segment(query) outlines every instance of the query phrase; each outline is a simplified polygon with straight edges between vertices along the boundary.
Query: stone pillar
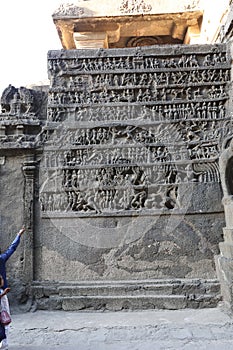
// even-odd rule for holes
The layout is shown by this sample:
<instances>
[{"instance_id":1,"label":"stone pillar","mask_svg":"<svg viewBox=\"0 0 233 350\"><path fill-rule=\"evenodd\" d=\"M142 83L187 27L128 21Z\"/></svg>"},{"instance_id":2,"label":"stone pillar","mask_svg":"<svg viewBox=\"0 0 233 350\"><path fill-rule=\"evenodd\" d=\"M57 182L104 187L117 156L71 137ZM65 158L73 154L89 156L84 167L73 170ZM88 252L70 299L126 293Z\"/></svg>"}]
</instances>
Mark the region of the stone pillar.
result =
<instances>
[{"instance_id":1,"label":"stone pillar","mask_svg":"<svg viewBox=\"0 0 233 350\"><path fill-rule=\"evenodd\" d=\"M199 43L200 35L200 29L198 24L196 24L189 26L187 29L186 36L185 34L184 44L188 44L192 45L197 44Z\"/></svg>"},{"instance_id":2,"label":"stone pillar","mask_svg":"<svg viewBox=\"0 0 233 350\"><path fill-rule=\"evenodd\" d=\"M224 242L219 243L220 249L220 255L217 256L215 260L216 262L217 274L220 281L221 287L221 293L223 297L223 300L227 307L233 310L233 225L231 228L227 227L223 228L223 232ZM233 209L233 198L229 198L223 200L225 211L229 209ZM232 210L231 213L232 216Z\"/></svg>"},{"instance_id":3,"label":"stone pillar","mask_svg":"<svg viewBox=\"0 0 233 350\"><path fill-rule=\"evenodd\" d=\"M223 150L219 160L221 182L223 193L223 198L222 203L224 207L226 227L223 230L223 242L219 243L220 253L215 259L217 272L221 285L221 291L224 303L231 309L233 310L233 135L231 129L222 144ZM229 103L226 110L226 115L232 116L232 100L233 96L232 81L233 66L231 62L231 82L228 86ZM232 58L233 52L233 42L232 40L228 42L228 56Z\"/></svg>"},{"instance_id":4,"label":"stone pillar","mask_svg":"<svg viewBox=\"0 0 233 350\"><path fill-rule=\"evenodd\" d=\"M35 155L31 154L26 156L26 158L23 164L23 171L25 179L24 186L24 222L26 229L26 233L24 237L24 258L23 273L25 277L25 283L31 283L33 279L33 251L34 243L33 245L34 238L33 240L34 232L34 192L35 180L36 168Z\"/></svg>"},{"instance_id":5,"label":"stone pillar","mask_svg":"<svg viewBox=\"0 0 233 350\"><path fill-rule=\"evenodd\" d=\"M215 257L217 273L221 284L221 293L223 297L224 302L227 307L233 310L233 142L232 140L229 146L222 154L220 158L220 170L222 185L224 196L222 202L224 207L226 227L223 230L223 235L224 241L219 244L220 251L220 255Z\"/></svg>"}]
</instances>

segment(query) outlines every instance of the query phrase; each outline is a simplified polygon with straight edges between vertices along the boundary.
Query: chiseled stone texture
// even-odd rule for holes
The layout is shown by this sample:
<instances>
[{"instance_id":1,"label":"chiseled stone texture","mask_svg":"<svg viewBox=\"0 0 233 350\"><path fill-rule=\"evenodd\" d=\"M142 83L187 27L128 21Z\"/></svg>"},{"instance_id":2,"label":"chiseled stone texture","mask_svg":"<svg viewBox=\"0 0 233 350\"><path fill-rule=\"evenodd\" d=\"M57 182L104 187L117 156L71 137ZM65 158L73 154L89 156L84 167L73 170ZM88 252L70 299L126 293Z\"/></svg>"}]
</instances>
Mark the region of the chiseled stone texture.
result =
<instances>
[{"instance_id":1,"label":"chiseled stone texture","mask_svg":"<svg viewBox=\"0 0 233 350\"><path fill-rule=\"evenodd\" d=\"M40 235L40 242L36 251L37 256L35 268L36 280L57 280L124 279L171 278L215 278L216 274L213 258L218 252L218 244L221 239L221 230L224 223L223 214L188 215L182 216L177 215L169 216L163 215L156 217L120 218L81 218L69 220L63 219L61 226L60 220L43 220L43 230ZM90 225L90 230L84 230Z\"/></svg>"},{"instance_id":2,"label":"chiseled stone texture","mask_svg":"<svg viewBox=\"0 0 233 350\"><path fill-rule=\"evenodd\" d=\"M23 201L24 179L22 171L22 164L23 158L16 153L14 157L8 156L3 157L4 161L0 168L0 191L1 195L0 208L0 215L1 220L0 225L0 240L1 244L0 248L2 252L8 247L15 237L17 232L23 224ZM22 243L17 250L7 262L7 273L9 285L12 290L9 296L11 303L18 302L24 300L24 288L22 283L23 275L22 269L24 264L23 243L23 237L22 239Z\"/></svg>"}]
</instances>

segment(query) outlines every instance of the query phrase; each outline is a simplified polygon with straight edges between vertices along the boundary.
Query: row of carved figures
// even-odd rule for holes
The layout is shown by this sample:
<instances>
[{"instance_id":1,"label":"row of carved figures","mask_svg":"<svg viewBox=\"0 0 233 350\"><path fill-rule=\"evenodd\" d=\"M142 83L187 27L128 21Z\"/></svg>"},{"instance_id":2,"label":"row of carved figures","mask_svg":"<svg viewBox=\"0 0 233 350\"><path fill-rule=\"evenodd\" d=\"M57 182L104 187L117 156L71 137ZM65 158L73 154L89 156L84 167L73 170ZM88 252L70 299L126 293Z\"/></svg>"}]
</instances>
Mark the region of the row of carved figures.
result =
<instances>
[{"instance_id":1,"label":"row of carved figures","mask_svg":"<svg viewBox=\"0 0 233 350\"><path fill-rule=\"evenodd\" d=\"M148 193L147 189L136 190L132 188L100 190L90 189L85 192L79 190L75 191L73 190L65 192L53 193L46 193L48 192L41 193L40 198L41 207L42 211L74 211L87 213L90 212L98 213L116 211L151 209L172 209L179 207L178 190L177 186L168 185L170 186L158 186Z\"/></svg>"},{"instance_id":2,"label":"row of carved figures","mask_svg":"<svg viewBox=\"0 0 233 350\"><path fill-rule=\"evenodd\" d=\"M80 71L88 72L93 71L102 71L140 69L155 69L166 68L171 69L184 68L196 68L201 66L206 67L211 67L220 66L226 63L226 54L222 52L210 53L205 55L185 54L181 56L162 58L155 56L141 56L113 57L85 58L50 59L48 61L49 70L51 75L58 74L71 74Z\"/></svg>"},{"instance_id":3,"label":"row of carved figures","mask_svg":"<svg viewBox=\"0 0 233 350\"><path fill-rule=\"evenodd\" d=\"M230 118L220 119L213 119L209 120L196 118L193 119L177 121L170 123L156 123L142 126L128 125L114 125L84 128L79 128L75 130L67 128L63 133L55 129L54 133L49 133L45 130L42 134L37 137L38 141L40 140L48 145L52 144L55 148L57 144L59 148L52 151L53 155L63 160L69 146L73 148L81 149L88 148L93 148L93 146L103 147L103 153L110 147L115 147L115 145L123 145L129 147L135 147L137 145L141 147L170 145L179 142L188 146L188 143L195 140L199 141L212 141L216 140L220 142L224 138L229 134L231 127L231 123ZM47 151L45 152L46 158L51 153Z\"/></svg>"},{"instance_id":4,"label":"row of carved figures","mask_svg":"<svg viewBox=\"0 0 233 350\"><path fill-rule=\"evenodd\" d=\"M66 154L65 165L71 166L82 165L108 164L125 164L137 162L138 163L143 163L164 162L170 160L170 156L165 146L158 146L149 149L146 147L123 147L115 147L106 151L108 152L103 152L103 149L81 149L76 152L76 156L71 158Z\"/></svg>"},{"instance_id":5,"label":"row of carved figures","mask_svg":"<svg viewBox=\"0 0 233 350\"><path fill-rule=\"evenodd\" d=\"M115 108L111 106L106 106L102 108L81 108L76 111L78 112L73 112L74 116L77 121L94 121L137 120L162 121L176 121L194 119L221 119L225 118L225 107L223 101L205 102L194 102L178 104L171 104L148 106L116 106ZM65 120L70 112L66 107L49 107L47 111L47 116L49 121L56 121L56 122Z\"/></svg>"},{"instance_id":6,"label":"row of carved figures","mask_svg":"<svg viewBox=\"0 0 233 350\"><path fill-rule=\"evenodd\" d=\"M94 180L91 186L86 187L82 181L84 181L84 175L78 180L79 175L73 171L71 174L71 180L67 179L70 185L54 192L42 192L40 196L41 207L43 211L67 211L69 210L83 212L88 212L93 211L97 214L105 211L124 210L159 209L165 208L169 209L182 208L181 198L184 198L184 194L187 190L186 184L179 184L179 178L177 172L172 168L166 176L167 184L156 184L152 186L142 186L132 186L130 183L126 186L114 186L112 178L110 183L104 179L105 169L103 169L103 174L96 174L101 177L100 184L96 184ZM201 170L199 173L197 165L197 172L193 171L193 164L186 165L186 176L187 182L197 182L199 177L201 182L207 182L208 178L213 181L219 180L219 173L217 164L201 164ZM117 184L122 180L115 175ZM65 179L69 178L69 174L65 174ZM125 185L126 179L122 179ZM79 180L79 185L75 184ZM188 189L192 191L192 186ZM110 178L114 176L110 174Z\"/></svg>"},{"instance_id":7,"label":"row of carved figures","mask_svg":"<svg viewBox=\"0 0 233 350\"><path fill-rule=\"evenodd\" d=\"M201 102L197 101L191 101L193 102L166 104L158 104L151 106L131 105L103 106L78 108L77 110L72 112L66 107L48 107L47 114L49 121L62 121L67 118L67 115L73 114L77 121L94 121L135 120L145 120L156 121L196 119L216 119L225 117L225 106L223 101L217 101L209 102L205 101Z\"/></svg>"},{"instance_id":8,"label":"row of carved figures","mask_svg":"<svg viewBox=\"0 0 233 350\"><path fill-rule=\"evenodd\" d=\"M101 189L112 188L123 188L131 186L135 187L135 189L141 186L148 186L185 183L192 182L219 182L219 173L218 166L214 163L208 163L200 165L196 164L193 166L190 162L189 164L176 166L174 165L168 165L162 169L158 169L156 166L144 168L142 167L135 167L125 166L114 168L82 169L63 169L62 187L67 190L74 189L72 190L85 189L93 187ZM196 171L194 168L196 166Z\"/></svg>"},{"instance_id":9,"label":"row of carved figures","mask_svg":"<svg viewBox=\"0 0 233 350\"><path fill-rule=\"evenodd\" d=\"M219 183L220 181L219 169L217 161L209 163L184 164L164 166L163 168L157 166L144 168L142 167L136 167L124 166L116 168L83 169L73 170L63 170L63 172L56 172L56 176L49 177L54 180L49 186L49 190L51 197L55 197L59 193L77 193L81 191L88 193L89 191L94 189L99 192L104 191L125 192L123 193L131 192L135 193L146 189L147 193L156 193L156 188L162 188L166 190L172 186L178 188L181 184L186 191L188 183L192 191L192 184L205 182L208 183ZM43 188L42 193L46 192L45 188ZM46 200L43 206L46 206Z\"/></svg>"},{"instance_id":10,"label":"row of carved figures","mask_svg":"<svg viewBox=\"0 0 233 350\"><path fill-rule=\"evenodd\" d=\"M172 139L175 141L181 141L189 142L195 140L219 140L226 135L229 130L230 124L229 120L219 121L214 120L210 121L196 119L194 120L186 120L176 124L159 124L147 128L132 126L116 127L116 126L79 129L75 132L67 136L66 140L73 145L104 145L108 144L113 145L122 144L126 145L129 144L140 143L146 146L160 142L163 144L170 134L170 144ZM224 134L220 135L222 131Z\"/></svg>"},{"instance_id":11,"label":"row of carved figures","mask_svg":"<svg viewBox=\"0 0 233 350\"><path fill-rule=\"evenodd\" d=\"M178 160L186 160L190 159L194 160L205 159L215 159L219 154L219 149L217 145L200 145L198 144L191 148L185 149L183 146L183 151L179 150L180 151L179 155L176 155L176 152L168 152L167 148L162 146L150 147L121 148L115 147L114 151L113 149L108 149L107 154L103 154L103 150L101 149L87 150L77 157L73 157L72 160L67 163L68 166L85 165L90 165L105 164L107 165L136 163L141 164L149 164L159 162L169 162L175 159ZM178 147L175 147L175 151L178 151Z\"/></svg>"},{"instance_id":12,"label":"row of carved figures","mask_svg":"<svg viewBox=\"0 0 233 350\"><path fill-rule=\"evenodd\" d=\"M121 0L119 9L121 13L131 14L135 14L148 13L152 10L152 5L148 4L143 0Z\"/></svg>"},{"instance_id":13,"label":"row of carved figures","mask_svg":"<svg viewBox=\"0 0 233 350\"><path fill-rule=\"evenodd\" d=\"M165 88L152 90L148 88L115 90L109 90L105 89L100 91L77 91L73 92L69 91L65 93L60 93L52 91L49 94L48 105L74 105L111 103L122 103L120 102L129 103L142 103L162 101L180 101L189 100L200 101L204 99L219 99L227 97L224 86L222 85L213 85L209 87L205 87L191 88L193 87L171 89Z\"/></svg>"},{"instance_id":14,"label":"row of carved figures","mask_svg":"<svg viewBox=\"0 0 233 350\"><path fill-rule=\"evenodd\" d=\"M105 153L103 149L80 149L75 152L66 153L64 161L59 157L59 153L57 157L49 153L44 156L44 166L47 168L60 166L76 168L77 167L102 165L115 166L119 165L138 164L148 164L148 165L156 163L169 163L172 161L203 160L208 160L217 158L219 154L219 148L217 144L206 144L192 143L187 150L186 145L180 146L173 144L170 145L170 149L164 146L138 147L117 147L105 150Z\"/></svg>"},{"instance_id":15,"label":"row of carved figures","mask_svg":"<svg viewBox=\"0 0 233 350\"><path fill-rule=\"evenodd\" d=\"M144 172L142 167L138 167L122 166L123 167L116 168L84 169L63 169L63 179L62 184L67 190L71 187L74 189L92 187L104 188L105 187L116 187L141 186L148 185L152 179L148 178L149 171ZM89 178L84 177L89 173Z\"/></svg>"},{"instance_id":16,"label":"row of carved figures","mask_svg":"<svg viewBox=\"0 0 233 350\"><path fill-rule=\"evenodd\" d=\"M62 168L52 169L57 183L59 182L58 177L61 177L61 173L64 177L67 172L71 174L74 169L80 176L85 183L92 183L96 181L102 179L103 174L111 174L109 176L116 173L116 176L125 175L126 173L133 174L140 174L144 173L147 179L151 179L150 185L154 183L161 180L162 183L164 183L164 179L171 170L176 172L182 180L177 182L186 182L192 177L197 176L197 168L199 173L203 172L208 173L211 166L213 165L215 169L219 168L217 159L213 162L204 162L194 163L190 162L186 163L153 164L149 166L145 167L136 165L124 164L112 167L111 166L105 167L77 168L79 169L64 167ZM215 178L211 178L209 177L207 182L220 182L219 177ZM45 167L44 171L47 178L48 172L47 174L48 167ZM136 178L139 178L139 175L136 175ZM204 167L202 171L200 167Z\"/></svg>"},{"instance_id":17,"label":"row of carved figures","mask_svg":"<svg viewBox=\"0 0 233 350\"><path fill-rule=\"evenodd\" d=\"M139 73L108 74L86 75L82 75L57 77L54 81L52 77L52 86L58 90L84 88L85 87L96 88L100 86L118 87L127 86L129 87L134 86L134 87L160 85L185 85L216 82L224 83L229 80L229 69L201 69L203 70L181 71L171 71L148 73L149 72Z\"/></svg>"},{"instance_id":18,"label":"row of carved figures","mask_svg":"<svg viewBox=\"0 0 233 350\"><path fill-rule=\"evenodd\" d=\"M133 170L129 167L124 167L117 169L91 169L71 171L63 170L63 187L52 189L51 187L49 191L43 191L40 193L41 211L66 211L71 210L85 212L94 211L99 214L103 211L126 210L155 209L160 209L165 208L170 209L182 207L179 196L179 189L181 189L181 198L188 187L179 187L186 186L185 183L206 182L220 182L218 163L213 163L188 164L178 169L174 166L164 168L162 172L158 167L156 169L146 168L138 168ZM151 179L147 179L150 172L154 178L153 185L149 186ZM189 183L189 189L192 190L192 186ZM157 172L153 171L157 169Z\"/></svg>"}]
</instances>

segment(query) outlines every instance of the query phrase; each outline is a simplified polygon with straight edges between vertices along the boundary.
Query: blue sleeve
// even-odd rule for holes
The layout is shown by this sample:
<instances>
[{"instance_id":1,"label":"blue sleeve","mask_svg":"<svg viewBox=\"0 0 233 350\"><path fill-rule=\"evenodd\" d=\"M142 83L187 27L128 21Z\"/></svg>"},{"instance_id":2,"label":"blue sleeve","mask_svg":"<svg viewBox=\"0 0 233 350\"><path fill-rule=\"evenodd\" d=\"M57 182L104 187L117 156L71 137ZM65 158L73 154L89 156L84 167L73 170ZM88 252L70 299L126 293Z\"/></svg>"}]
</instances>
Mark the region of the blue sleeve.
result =
<instances>
[{"instance_id":1,"label":"blue sleeve","mask_svg":"<svg viewBox=\"0 0 233 350\"><path fill-rule=\"evenodd\" d=\"M7 249L5 252L0 255L1 259L6 262L15 251L18 246L20 242L20 237L21 236L17 235L13 242L11 244Z\"/></svg>"}]
</instances>

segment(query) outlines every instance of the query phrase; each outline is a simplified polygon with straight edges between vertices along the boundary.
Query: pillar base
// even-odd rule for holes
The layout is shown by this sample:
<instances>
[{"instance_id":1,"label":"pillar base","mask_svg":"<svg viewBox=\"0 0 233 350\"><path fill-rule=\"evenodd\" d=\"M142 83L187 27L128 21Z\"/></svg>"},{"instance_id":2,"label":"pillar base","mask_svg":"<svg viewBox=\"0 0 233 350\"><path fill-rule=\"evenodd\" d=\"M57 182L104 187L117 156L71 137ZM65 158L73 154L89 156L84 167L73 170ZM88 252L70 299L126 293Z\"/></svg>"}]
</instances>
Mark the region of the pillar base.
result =
<instances>
[{"instance_id":1,"label":"pillar base","mask_svg":"<svg viewBox=\"0 0 233 350\"><path fill-rule=\"evenodd\" d=\"M223 298L224 304L227 308L233 311L233 259L231 258L227 258L221 255L217 255L219 256L215 256L215 260L218 279L219 279L221 287L221 294Z\"/></svg>"}]
</instances>

